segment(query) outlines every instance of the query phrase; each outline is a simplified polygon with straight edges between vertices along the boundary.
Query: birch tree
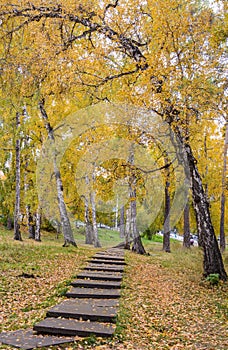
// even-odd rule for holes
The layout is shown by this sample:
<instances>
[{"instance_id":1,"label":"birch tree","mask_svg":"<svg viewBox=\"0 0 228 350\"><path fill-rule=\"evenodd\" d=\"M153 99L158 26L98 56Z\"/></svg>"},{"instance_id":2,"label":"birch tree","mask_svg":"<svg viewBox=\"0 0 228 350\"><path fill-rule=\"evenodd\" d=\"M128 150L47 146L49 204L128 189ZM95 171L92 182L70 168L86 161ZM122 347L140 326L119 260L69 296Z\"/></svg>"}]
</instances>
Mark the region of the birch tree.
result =
<instances>
[{"instance_id":1,"label":"birch tree","mask_svg":"<svg viewBox=\"0 0 228 350\"><path fill-rule=\"evenodd\" d=\"M61 220L62 229L64 237L64 246L68 246L66 245L71 244L74 246L77 246L75 241L74 238L69 218L68 216L66 207L63 194L63 186L60 171L57 165L56 157L56 153L54 149L53 159L54 171L56 182L57 193L58 199L58 203ZM47 114L44 107L44 101L42 100L39 104L40 110L42 117L44 120L48 135L49 139L53 142L54 145L55 141L54 132L49 122Z\"/></svg>"},{"instance_id":2,"label":"birch tree","mask_svg":"<svg viewBox=\"0 0 228 350\"><path fill-rule=\"evenodd\" d=\"M16 138L16 144L15 148L16 158L16 180L15 201L14 222L14 239L17 240L21 241L22 239L20 228L21 213L20 211L21 187L20 189L21 183L21 172L20 165L21 167L20 151L20 147L21 143L19 131L20 127L20 117L19 113L16 113L16 129L17 133Z\"/></svg>"},{"instance_id":3,"label":"birch tree","mask_svg":"<svg viewBox=\"0 0 228 350\"><path fill-rule=\"evenodd\" d=\"M183 243L183 247L188 248L190 248L190 216L190 211L189 204L187 201L187 203L184 210L184 226Z\"/></svg>"},{"instance_id":4,"label":"birch tree","mask_svg":"<svg viewBox=\"0 0 228 350\"><path fill-rule=\"evenodd\" d=\"M11 39L23 31L37 33L30 42L31 48L26 42L27 54L26 59L31 64L30 71L38 69L37 62L43 66L50 60L51 76L43 70L42 90L51 95L57 86L64 93L72 87L71 92L76 91L90 97L90 101L111 100L117 102L129 102L149 109L161 116L170 127L178 139L185 155L186 170L190 171L192 195L199 233L202 238L204 257L204 275L208 276L212 273L218 273L221 279L226 281L227 277L213 227L208 203L190 138L183 132L187 123L191 134L191 126L197 122L199 128L206 113L210 110L215 118L219 109L218 101L224 100L224 63L226 32L225 2L221 11L216 14L214 10L196 1L187 2L181 0L149 1L145 3L123 3L117 0L114 4L107 1L101 4L95 1L90 4L82 2L77 6L60 1L58 6L51 4L44 6L39 0L34 3L16 5L8 2L2 4L0 10L2 20L1 31L8 45L8 56L12 53ZM38 47L37 61L33 62L31 58ZM62 80L57 78L61 65Z\"/></svg>"},{"instance_id":5,"label":"birch tree","mask_svg":"<svg viewBox=\"0 0 228 350\"><path fill-rule=\"evenodd\" d=\"M227 159L228 139L228 123L226 123L225 133L224 150L223 161L222 180L222 186L221 201L221 205L220 224L220 248L222 252L225 250L226 246L225 229L224 225L225 221L225 207L226 197L227 177Z\"/></svg>"}]
</instances>

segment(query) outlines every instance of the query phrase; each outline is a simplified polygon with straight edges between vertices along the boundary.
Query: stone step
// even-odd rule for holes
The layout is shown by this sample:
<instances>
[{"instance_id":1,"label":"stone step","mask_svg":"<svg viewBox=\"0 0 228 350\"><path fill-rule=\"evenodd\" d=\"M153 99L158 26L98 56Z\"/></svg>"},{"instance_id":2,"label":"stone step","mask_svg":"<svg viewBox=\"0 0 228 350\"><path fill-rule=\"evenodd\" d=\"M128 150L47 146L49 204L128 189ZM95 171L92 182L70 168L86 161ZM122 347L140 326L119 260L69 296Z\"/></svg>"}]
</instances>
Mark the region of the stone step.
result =
<instances>
[{"instance_id":1,"label":"stone step","mask_svg":"<svg viewBox=\"0 0 228 350\"><path fill-rule=\"evenodd\" d=\"M124 270L124 266L122 265L116 265L100 264L89 264L83 269L86 270L91 270L102 271L119 272L123 272Z\"/></svg>"},{"instance_id":2,"label":"stone step","mask_svg":"<svg viewBox=\"0 0 228 350\"><path fill-rule=\"evenodd\" d=\"M92 335L103 337L108 337L113 334L115 330L115 326L112 324L105 324L94 322L88 322L78 321L70 319L65 319L47 318L42 321L34 325L34 330L39 333L51 334L69 336L79 336L86 337Z\"/></svg>"},{"instance_id":3,"label":"stone step","mask_svg":"<svg viewBox=\"0 0 228 350\"><path fill-rule=\"evenodd\" d=\"M120 296L120 290L118 289L110 289L86 288L78 288L72 287L71 290L66 293L66 296L69 298L99 298L112 299L119 298Z\"/></svg>"},{"instance_id":4,"label":"stone step","mask_svg":"<svg viewBox=\"0 0 228 350\"><path fill-rule=\"evenodd\" d=\"M119 273L111 272L102 272L102 271L95 273L97 272L89 271L82 271L76 276L81 279L81 278L95 280L115 281L121 281L122 279L122 274L118 272Z\"/></svg>"},{"instance_id":5,"label":"stone step","mask_svg":"<svg viewBox=\"0 0 228 350\"><path fill-rule=\"evenodd\" d=\"M95 257L88 261L89 263L102 264L108 264L106 263L113 265L125 265L127 264L123 261L113 260L100 259Z\"/></svg>"},{"instance_id":6,"label":"stone step","mask_svg":"<svg viewBox=\"0 0 228 350\"><path fill-rule=\"evenodd\" d=\"M97 280L79 279L77 279L70 284L75 287L92 288L112 289L117 289L121 287L121 282L119 281L115 281Z\"/></svg>"},{"instance_id":7,"label":"stone step","mask_svg":"<svg viewBox=\"0 0 228 350\"><path fill-rule=\"evenodd\" d=\"M47 313L47 317L52 317L71 318L75 319L96 321L105 322L115 322L116 314L117 314L118 300L112 299L67 299L59 304L51 308Z\"/></svg>"}]
</instances>

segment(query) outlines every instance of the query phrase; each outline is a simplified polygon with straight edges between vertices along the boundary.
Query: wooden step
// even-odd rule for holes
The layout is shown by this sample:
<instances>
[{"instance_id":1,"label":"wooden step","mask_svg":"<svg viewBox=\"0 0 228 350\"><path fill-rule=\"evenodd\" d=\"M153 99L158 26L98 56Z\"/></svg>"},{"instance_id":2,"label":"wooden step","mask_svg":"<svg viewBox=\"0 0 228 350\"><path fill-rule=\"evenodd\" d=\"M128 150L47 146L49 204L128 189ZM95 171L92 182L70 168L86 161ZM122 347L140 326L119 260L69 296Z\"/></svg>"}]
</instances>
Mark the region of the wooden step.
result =
<instances>
[{"instance_id":1,"label":"wooden step","mask_svg":"<svg viewBox=\"0 0 228 350\"><path fill-rule=\"evenodd\" d=\"M89 264L83 269L86 270L91 270L102 271L119 272L123 272L124 270L124 266L122 265L116 265L100 264Z\"/></svg>"},{"instance_id":2,"label":"wooden step","mask_svg":"<svg viewBox=\"0 0 228 350\"><path fill-rule=\"evenodd\" d=\"M119 249L115 247L111 247L113 248L109 248L104 251L102 251L102 250L97 253L99 254L109 254L124 255L125 253L126 252L122 249Z\"/></svg>"},{"instance_id":3,"label":"wooden step","mask_svg":"<svg viewBox=\"0 0 228 350\"><path fill-rule=\"evenodd\" d=\"M79 279L77 279L70 284L75 287L92 288L116 289L121 287L121 282L119 281L113 281L97 280Z\"/></svg>"},{"instance_id":4,"label":"wooden step","mask_svg":"<svg viewBox=\"0 0 228 350\"><path fill-rule=\"evenodd\" d=\"M23 329L19 330L7 332L4 332L0 333L0 343L4 344L9 345L11 346L6 348L11 349L20 348L26 350L37 349L38 347L43 349L47 347L58 345L66 343L74 342L74 337L60 337L52 335L50 336L44 336L38 335L32 330L34 329ZM1 345L0 348L2 348Z\"/></svg>"},{"instance_id":5,"label":"wooden step","mask_svg":"<svg viewBox=\"0 0 228 350\"><path fill-rule=\"evenodd\" d=\"M98 253L94 255L94 258L97 258L107 260L119 261L123 261L123 262L125 261L124 257L119 256L115 255L102 254L98 254Z\"/></svg>"},{"instance_id":6,"label":"wooden step","mask_svg":"<svg viewBox=\"0 0 228 350\"><path fill-rule=\"evenodd\" d=\"M122 279L122 275L121 273L107 272L102 272L102 271L95 273L97 272L89 271L82 271L76 276L81 279L81 278L88 279L97 280L114 281L121 281Z\"/></svg>"},{"instance_id":7,"label":"wooden step","mask_svg":"<svg viewBox=\"0 0 228 350\"><path fill-rule=\"evenodd\" d=\"M86 337L92 335L103 337L108 337L113 334L115 330L115 326L112 324L105 324L94 322L88 322L78 321L70 319L65 319L47 318L42 321L34 325L34 330L39 333L51 334L69 336L79 336Z\"/></svg>"},{"instance_id":8,"label":"wooden step","mask_svg":"<svg viewBox=\"0 0 228 350\"><path fill-rule=\"evenodd\" d=\"M120 296L120 290L118 289L110 289L86 288L78 288L72 287L71 290L66 293L66 297L71 298L101 298L110 299L119 298Z\"/></svg>"},{"instance_id":9,"label":"wooden step","mask_svg":"<svg viewBox=\"0 0 228 350\"><path fill-rule=\"evenodd\" d=\"M115 322L117 311L118 301L114 299L68 299L55 306L50 309L47 313L47 317L51 317L72 318L76 319L96 321L105 322Z\"/></svg>"},{"instance_id":10,"label":"wooden step","mask_svg":"<svg viewBox=\"0 0 228 350\"><path fill-rule=\"evenodd\" d=\"M88 261L89 263L102 264L120 265L125 265L127 264L123 261L113 260L100 259L95 257Z\"/></svg>"}]
</instances>

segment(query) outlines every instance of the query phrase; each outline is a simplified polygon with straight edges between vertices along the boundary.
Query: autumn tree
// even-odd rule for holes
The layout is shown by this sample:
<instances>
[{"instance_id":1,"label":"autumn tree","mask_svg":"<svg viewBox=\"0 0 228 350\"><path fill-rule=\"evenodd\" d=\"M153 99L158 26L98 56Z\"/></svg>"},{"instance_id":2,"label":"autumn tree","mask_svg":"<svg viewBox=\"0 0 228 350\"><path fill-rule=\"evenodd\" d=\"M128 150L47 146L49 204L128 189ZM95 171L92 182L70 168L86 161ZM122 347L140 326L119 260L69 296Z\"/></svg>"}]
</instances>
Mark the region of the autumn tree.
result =
<instances>
[{"instance_id":1,"label":"autumn tree","mask_svg":"<svg viewBox=\"0 0 228 350\"><path fill-rule=\"evenodd\" d=\"M15 139L15 131L13 133L13 129L15 130L15 115L12 115L11 118L8 118L7 122L2 110L1 111L1 126L0 131L1 135L0 140L0 166L2 174L1 180L0 205L1 211L5 218L5 224L8 229L13 229L14 225L14 221L13 218L14 214L15 194Z\"/></svg>"},{"instance_id":2,"label":"autumn tree","mask_svg":"<svg viewBox=\"0 0 228 350\"><path fill-rule=\"evenodd\" d=\"M67 211L63 194L63 186L60 171L57 164L55 147L54 147L53 152L54 154L52 155L53 159L54 172L56 181L57 193L59 210L64 238L64 246L68 246L66 245L71 244L74 246L77 246L75 242L70 222L67 212ZM52 126L50 124L44 105L44 100L42 100L39 104L41 114L45 124L48 133L48 137L51 141L54 146L55 141L55 138Z\"/></svg>"},{"instance_id":3,"label":"autumn tree","mask_svg":"<svg viewBox=\"0 0 228 350\"><path fill-rule=\"evenodd\" d=\"M27 67L30 59L29 72L40 70L38 63L43 67L49 60L49 70L43 70L42 90L53 95L61 84L62 97L69 89L69 85L76 91L90 97L90 102L105 100L130 102L137 106L142 106L161 116L179 140L179 150L185 154L185 168L190 174L193 201L199 233L202 238L204 257L204 274L218 273L223 280L227 279L211 219L208 202L189 136L185 133L186 125L189 129L197 120L199 128L205 114L210 110L215 117L219 109L218 102L223 99L224 75L225 66L224 62L225 20L222 10L218 13L197 1L188 2L180 0L148 1L144 4L137 2L133 4L117 1L113 3L105 2L101 4L95 1L77 6L71 0L66 4L61 1L56 5L49 3L45 6L38 0L32 3L16 5L6 2L1 5L0 12L2 20L1 32L8 45L7 57L11 55L14 48L11 44L16 35L28 34L23 36L27 42L23 42L23 46L26 50L26 58L20 57ZM61 80L57 79L57 66L61 74ZM33 61L37 51L37 61ZM33 82L33 74L29 75Z\"/></svg>"},{"instance_id":4,"label":"autumn tree","mask_svg":"<svg viewBox=\"0 0 228 350\"><path fill-rule=\"evenodd\" d=\"M225 228L225 207L226 197L227 179L226 181L227 173L227 159L228 139L228 123L226 123L225 135L224 150L223 161L222 178L222 182L221 201L221 205L220 224L220 248L222 252L224 251L226 247Z\"/></svg>"},{"instance_id":5,"label":"autumn tree","mask_svg":"<svg viewBox=\"0 0 228 350\"><path fill-rule=\"evenodd\" d=\"M165 169L165 186L164 190L165 194L164 212L164 224L163 243L163 250L166 252L170 252L170 229L171 231L170 224L170 213L171 203L170 184L170 180L171 182L170 175L170 171L171 173L170 167L167 167L167 169ZM166 156L165 159L165 163L168 164L168 160Z\"/></svg>"},{"instance_id":6,"label":"autumn tree","mask_svg":"<svg viewBox=\"0 0 228 350\"><path fill-rule=\"evenodd\" d=\"M14 222L14 239L17 240L22 240L20 229L20 215L21 217L20 208L20 201L21 197L20 190L21 177L20 173L21 163L20 153L21 147L21 140L19 136L20 120L20 114L16 112L16 127L17 133L15 150L16 158L16 182L15 201Z\"/></svg>"},{"instance_id":7,"label":"autumn tree","mask_svg":"<svg viewBox=\"0 0 228 350\"><path fill-rule=\"evenodd\" d=\"M189 248L191 244L190 241L190 236L191 238L190 231L190 209L189 204L187 201L184 211L184 225L183 242L183 247L188 248Z\"/></svg>"}]
</instances>

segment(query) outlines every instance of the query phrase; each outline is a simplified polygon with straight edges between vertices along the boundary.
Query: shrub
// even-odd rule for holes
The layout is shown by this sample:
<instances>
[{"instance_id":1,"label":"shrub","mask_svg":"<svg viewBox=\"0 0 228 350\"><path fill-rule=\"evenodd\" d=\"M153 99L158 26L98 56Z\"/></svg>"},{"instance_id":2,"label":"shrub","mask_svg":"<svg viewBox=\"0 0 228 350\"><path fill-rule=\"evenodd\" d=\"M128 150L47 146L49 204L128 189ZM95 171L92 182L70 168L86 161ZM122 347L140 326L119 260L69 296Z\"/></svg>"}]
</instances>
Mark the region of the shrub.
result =
<instances>
[{"instance_id":1,"label":"shrub","mask_svg":"<svg viewBox=\"0 0 228 350\"><path fill-rule=\"evenodd\" d=\"M211 274L207 276L206 281L207 281L212 285L218 285L220 280L219 274L215 273L213 274Z\"/></svg>"}]
</instances>

